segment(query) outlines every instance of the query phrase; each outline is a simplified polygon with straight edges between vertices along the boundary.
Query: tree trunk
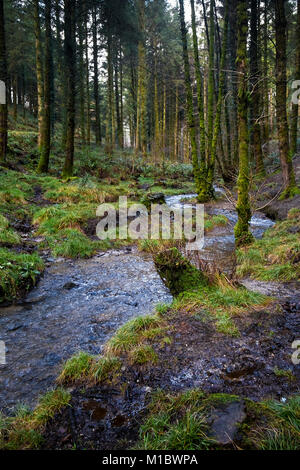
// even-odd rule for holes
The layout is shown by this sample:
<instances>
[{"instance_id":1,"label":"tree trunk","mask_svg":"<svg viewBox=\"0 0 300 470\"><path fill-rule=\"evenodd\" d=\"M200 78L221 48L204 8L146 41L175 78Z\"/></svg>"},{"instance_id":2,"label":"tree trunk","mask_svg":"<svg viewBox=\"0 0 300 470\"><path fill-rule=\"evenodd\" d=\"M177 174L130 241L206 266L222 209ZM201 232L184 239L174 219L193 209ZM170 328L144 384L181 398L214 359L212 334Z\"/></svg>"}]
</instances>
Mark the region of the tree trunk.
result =
<instances>
[{"instance_id":1,"label":"tree trunk","mask_svg":"<svg viewBox=\"0 0 300 470\"><path fill-rule=\"evenodd\" d=\"M239 166L238 189L238 200L237 204L238 222L235 228L235 236L237 246L245 245L251 242L253 238L249 228L251 217L251 211L249 195L249 179L250 175L249 166L249 144L248 117L249 101L248 94L247 55L248 18L247 5L247 0L242 0L238 2L237 18L238 28L237 67L238 71L238 123L239 145Z\"/></svg>"},{"instance_id":2,"label":"tree trunk","mask_svg":"<svg viewBox=\"0 0 300 470\"><path fill-rule=\"evenodd\" d=\"M45 0L45 57L44 64L45 62L44 71L44 95L42 119L42 123L40 147L40 159L37 170L39 174L48 172L51 140L51 111L50 107L51 95L50 85L51 61L51 0Z\"/></svg>"},{"instance_id":3,"label":"tree trunk","mask_svg":"<svg viewBox=\"0 0 300 470\"><path fill-rule=\"evenodd\" d=\"M40 148L41 143L42 129L43 116L44 96L43 74L42 55L41 39L40 18L40 13L39 0L34 0L34 15L35 37L36 61L36 72L37 82L38 104L38 147Z\"/></svg>"},{"instance_id":4,"label":"tree trunk","mask_svg":"<svg viewBox=\"0 0 300 470\"><path fill-rule=\"evenodd\" d=\"M265 176L261 140L261 132L259 120L260 116L260 79L261 79L258 62L258 24L259 20L258 7L258 0L251 0L251 30L250 53L250 80L252 88L252 98L250 104L251 137L251 151L253 159L256 163L256 170L258 176Z\"/></svg>"},{"instance_id":5,"label":"tree trunk","mask_svg":"<svg viewBox=\"0 0 300 470\"><path fill-rule=\"evenodd\" d=\"M7 64L6 53L5 30L4 11L3 0L0 0L0 162L4 162L6 160L7 146L7 92L6 88L7 84Z\"/></svg>"},{"instance_id":6,"label":"tree trunk","mask_svg":"<svg viewBox=\"0 0 300 470\"><path fill-rule=\"evenodd\" d=\"M74 150L75 117L75 90L76 92L75 83L76 62L75 21L75 12L76 0L64 0L65 26L64 24L65 46L65 67L67 79L67 94L66 98L67 108L67 132L66 137L65 160L64 166L62 174L63 178L68 178L72 176L73 172Z\"/></svg>"},{"instance_id":7,"label":"tree trunk","mask_svg":"<svg viewBox=\"0 0 300 470\"><path fill-rule=\"evenodd\" d=\"M287 54L286 50L287 46L287 24L285 10L285 6L286 0L275 0L275 19L276 41L276 104L277 122L280 157L283 176L284 191L282 195L283 198L292 197L296 190L296 185L295 176L292 163L292 157L289 148L289 141L288 124L286 104L287 92Z\"/></svg>"},{"instance_id":8,"label":"tree trunk","mask_svg":"<svg viewBox=\"0 0 300 470\"><path fill-rule=\"evenodd\" d=\"M115 117L114 94L114 78L113 55L113 43L112 45L113 38L111 28L110 21L109 19L107 42L107 64L108 72L107 85L108 95L107 112L106 135L106 151L111 155L115 145Z\"/></svg>"},{"instance_id":9,"label":"tree trunk","mask_svg":"<svg viewBox=\"0 0 300 470\"><path fill-rule=\"evenodd\" d=\"M207 192L210 197L214 197L214 191L213 184L214 180L215 166L217 155L217 145L219 140L221 127L222 105L224 98L225 70L227 49L228 27L228 0L225 0L225 7L224 26L223 41L221 49L220 67L219 78L219 86L217 106L215 116L210 158L208 164L207 187ZM221 147L223 147L222 139L220 139L221 143ZM224 150L222 153L224 154Z\"/></svg>"},{"instance_id":10,"label":"tree trunk","mask_svg":"<svg viewBox=\"0 0 300 470\"><path fill-rule=\"evenodd\" d=\"M79 46L79 80L80 96L79 100L80 104L80 119L81 141L84 145L86 141L86 125L85 102L85 77L84 54L84 16L83 14L84 10L84 6L80 1L79 12L78 28Z\"/></svg>"},{"instance_id":11,"label":"tree trunk","mask_svg":"<svg viewBox=\"0 0 300 470\"><path fill-rule=\"evenodd\" d=\"M85 49L86 71L86 92L87 120L87 133L86 137L87 145L90 145L91 137L91 132L90 99L90 91L89 70L89 55L88 34L88 14L86 14L85 21Z\"/></svg>"},{"instance_id":12,"label":"tree trunk","mask_svg":"<svg viewBox=\"0 0 300 470\"><path fill-rule=\"evenodd\" d=\"M197 97L199 118L200 138L200 171L199 173L200 181L199 181L201 188L199 188L199 200L206 202L209 197L206 190L207 182L206 155L207 157L206 140L206 134L205 123L204 108L203 81L200 68L199 52L198 47L198 40L197 35L196 24L195 9L194 0L191 0L192 24L194 57L196 77L197 87Z\"/></svg>"},{"instance_id":13,"label":"tree trunk","mask_svg":"<svg viewBox=\"0 0 300 470\"><path fill-rule=\"evenodd\" d=\"M138 0L138 7L139 27L140 37L138 45L138 80L137 103L137 113L136 136L136 150L141 151L145 157L147 150L147 108L146 110L147 102L147 77L146 62L145 39L145 0Z\"/></svg>"},{"instance_id":14,"label":"tree trunk","mask_svg":"<svg viewBox=\"0 0 300 470\"><path fill-rule=\"evenodd\" d=\"M200 175L198 157L198 153L196 131L196 125L194 113L193 99L193 95L191 83L190 68L188 52L187 39L187 32L185 20L184 4L184 0L179 0L180 8L180 15L181 31L183 51L183 55L185 78L185 82L187 106L187 120L189 131L190 141L192 156L192 160L194 175L196 186L197 192L200 193Z\"/></svg>"},{"instance_id":15,"label":"tree trunk","mask_svg":"<svg viewBox=\"0 0 300 470\"><path fill-rule=\"evenodd\" d=\"M102 138L101 137L101 131L100 110L99 87L98 74L99 76L98 67L98 46L97 23L97 11L95 6L93 9L93 54L94 76L94 90L95 112L95 130L96 144L101 145Z\"/></svg>"},{"instance_id":16,"label":"tree trunk","mask_svg":"<svg viewBox=\"0 0 300 470\"><path fill-rule=\"evenodd\" d=\"M263 108L264 118L263 135L264 141L266 148L266 152L268 155L270 126L269 125L269 87L268 68L269 70L268 63L268 0L264 0L264 22L263 33L264 37L263 42L263 81Z\"/></svg>"},{"instance_id":17,"label":"tree trunk","mask_svg":"<svg viewBox=\"0 0 300 470\"><path fill-rule=\"evenodd\" d=\"M298 102L292 104L291 119L290 143L291 151L291 155L294 156L297 152L298 127L299 115L299 106ZM296 42L297 46L296 53L296 67L295 71L294 80L300 81L300 0L297 0L297 21Z\"/></svg>"}]
</instances>

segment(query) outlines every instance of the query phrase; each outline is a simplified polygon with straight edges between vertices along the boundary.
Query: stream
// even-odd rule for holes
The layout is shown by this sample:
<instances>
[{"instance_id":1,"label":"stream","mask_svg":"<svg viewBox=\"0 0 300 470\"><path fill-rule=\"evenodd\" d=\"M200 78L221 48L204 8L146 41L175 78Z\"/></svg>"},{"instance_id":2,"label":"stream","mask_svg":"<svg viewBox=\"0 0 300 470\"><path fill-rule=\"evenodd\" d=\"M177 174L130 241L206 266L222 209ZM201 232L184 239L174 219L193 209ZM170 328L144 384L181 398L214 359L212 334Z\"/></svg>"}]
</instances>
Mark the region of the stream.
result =
<instances>
[{"instance_id":1,"label":"stream","mask_svg":"<svg viewBox=\"0 0 300 470\"><path fill-rule=\"evenodd\" d=\"M102 253L90 259L73 261L60 259L50 264L39 284L26 298L21 304L5 308L0 308L0 322L1 340L5 341L6 349L6 365L0 366L0 409L7 411L20 402L33 406L38 396L54 385L62 363L77 352L84 351L94 355L100 354L104 344L115 332L120 327L134 317L151 313L157 303L171 303L172 297L156 272L152 258L132 249Z\"/></svg>"},{"instance_id":2,"label":"stream","mask_svg":"<svg viewBox=\"0 0 300 470\"><path fill-rule=\"evenodd\" d=\"M0 309L0 339L6 343L6 365L0 365L0 410L8 412L20 402L33 407L39 395L54 386L56 378L64 361L77 352L84 351L94 355L100 354L105 343L115 332L121 326L134 317L151 313L157 303L171 303L172 297L157 273L151 257L138 252L134 247L123 250L100 253L89 260L50 260L44 275L35 289L19 304ZM225 226L218 227L206 236L204 249L200 252L201 258L217 262L225 269L234 252L234 240L233 229L237 219L236 212L220 207L208 209L209 214L224 214L230 222ZM255 214L251 221L251 229L256 237L261 237L266 229L272 226L273 222L262 214ZM165 198L169 207L175 208L183 205L182 199L192 198L196 195L181 195ZM247 287L258 290L256 280L252 286L250 280ZM264 286L264 293L268 293L268 286Z\"/></svg>"}]
</instances>

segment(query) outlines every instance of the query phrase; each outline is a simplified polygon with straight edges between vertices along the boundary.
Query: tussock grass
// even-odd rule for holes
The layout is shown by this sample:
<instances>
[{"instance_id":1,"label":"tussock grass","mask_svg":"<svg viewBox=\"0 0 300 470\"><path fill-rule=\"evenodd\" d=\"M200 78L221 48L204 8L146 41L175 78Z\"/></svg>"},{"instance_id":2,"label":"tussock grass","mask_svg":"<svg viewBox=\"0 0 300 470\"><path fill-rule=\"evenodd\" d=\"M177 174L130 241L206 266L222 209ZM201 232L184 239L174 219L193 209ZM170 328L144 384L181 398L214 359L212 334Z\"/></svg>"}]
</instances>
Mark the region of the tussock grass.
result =
<instances>
[{"instance_id":1,"label":"tussock grass","mask_svg":"<svg viewBox=\"0 0 300 470\"><path fill-rule=\"evenodd\" d=\"M215 450L223 447L210 437L210 427L212 411L223 409L230 403L241 400L238 396L219 394L207 395L199 389L195 389L173 395L158 389L152 396L152 400L148 407L148 415L140 430L140 439L135 449L148 450ZM290 399L284 404L277 402L255 403L250 400L245 399L246 413L245 423L240 424L238 448L246 450L300 450L299 417L299 395Z\"/></svg>"},{"instance_id":2,"label":"tussock grass","mask_svg":"<svg viewBox=\"0 0 300 470\"><path fill-rule=\"evenodd\" d=\"M84 352L80 352L68 360L65 364L57 380L60 384L83 383L101 383L110 379L118 372L121 367L121 363L120 359L113 356L106 356L99 358L90 355Z\"/></svg>"},{"instance_id":3,"label":"tussock grass","mask_svg":"<svg viewBox=\"0 0 300 470\"><path fill-rule=\"evenodd\" d=\"M45 394L41 399L33 412L24 407L20 407L15 417L8 417L0 416L0 449L5 450L16 450L39 449L43 442L42 432L47 422L51 419L63 408L69 404L71 397L70 393L60 388Z\"/></svg>"},{"instance_id":4,"label":"tussock grass","mask_svg":"<svg viewBox=\"0 0 300 470\"><path fill-rule=\"evenodd\" d=\"M20 236L15 232L11 229L9 227L9 222L6 217L0 214L0 245L14 245L20 243Z\"/></svg>"},{"instance_id":5,"label":"tussock grass","mask_svg":"<svg viewBox=\"0 0 300 470\"><path fill-rule=\"evenodd\" d=\"M290 211L287 220L278 223L266 232L261 240L257 240L248 247L238 250L237 255L238 266L237 273L239 277L244 277L249 276L252 278L264 281L290 281L300 279L300 239L298 230L300 230L300 210L295 208Z\"/></svg>"},{"instance_id":6,"label":"tussock grass","mask_svg":"<svg viewBox=\"0 0 300 470\"><path fill-rule=\"evenodd\" d=\"M202 402L204 395L200 390L191 390L179 395L173 396L160 390L153 394L153 399L149 406L149 415L145 422L140 429L140 441L136 448L146 450L205 450L209 449L213 441L207 436L209 429L206 420L205 412L202 406Z\"/></svg>"},{"instance_id":7,"label":"tussock grass","mask_svg":"<svg viewBox=\"0 0 300 470\"><path fill-rule=\"evenodd\" d=\"M139 317L129 322L120 328L112 338L108 342L106 346L106 351L113 354L118 354L128 352L133 348L138 346L143 340L151 330L159 328L159 330L156 330L157 333L162 331L160 328L163 326L163 320L155 315L151 316Z\"/></svg>"},{"instance_id":8,"label":"tussock grass","mask_svg":"<svg viewBox=\"0 0 300 470\"><path fill-rule=\"evenodd\" d=\"M44 268L44 264L37 254L17 254L4 248L0 248L0 302L17 298L22 291L28 291L31 287L35 285L40 275Z\"/></svg>"},{"instance_id":9,"label":"tussock grass","mask_svg":"<svg viewBox=\"0 0 300 470\"><path fill-rule=\"evenodd\" d=\"M236 288L223 281L223 283L205 286L200 289L182 293L174 302L172 308L176 311L184 311L191 314L196 315L203 311L216 321L216 327L219 332L234 336L238 336L239 332L234 322L234 317L242 314L246 311L254 307L256 308L268 305L271 301L271 299L263 295L251 292L244 288Z\"/></svg>"},{"instance_id":10,"label":"tussock grass","mask_svg":"<svg viewBox=\"0 0 300 470\"><path fill-rule=\"evenodd\" d=\"M225 226L227 225L229 221L227 217L223 215L215 215L211 216L206 214L205 217L204 227L206 232L208 232L212 230L216 227Z\"/></svg>"},{"instance_id":11,"label":"tussock grass","mask_svg":"<svg viewBox=\"0 0 300 470\"><path fill-rule=\"evenodd\" d=\"M131 350L129 354L129 359L132 364L137 364L142 365L150 362L154 364L158 361L158 357L156 353L153 348L149 345L146 345L142 344L144 345L139 345ZM157 331L155 331L155 334L157 334Z\"/></svg>"}]
</instances>

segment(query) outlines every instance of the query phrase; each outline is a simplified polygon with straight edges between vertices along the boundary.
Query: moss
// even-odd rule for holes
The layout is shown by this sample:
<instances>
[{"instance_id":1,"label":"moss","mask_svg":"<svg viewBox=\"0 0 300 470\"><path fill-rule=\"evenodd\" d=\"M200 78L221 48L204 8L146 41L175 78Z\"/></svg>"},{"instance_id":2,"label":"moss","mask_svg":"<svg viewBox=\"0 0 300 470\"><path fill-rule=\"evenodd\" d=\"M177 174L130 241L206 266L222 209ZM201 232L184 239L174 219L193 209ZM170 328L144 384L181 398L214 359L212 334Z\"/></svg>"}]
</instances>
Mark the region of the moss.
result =
<instances>
[{"instance_id":1,"label":"moss","mask_svg":"<svg viewBox=\"0 0 300 470\"><path fill-rule=\"evenodd\" d=\"M187 291L192 291L207 285L208 281L205 275L194 267L190 262L181 255L177 248L170 248L172 249L159 253L154 259L155 265L160 275L173 295L177 296L181 293Z\"/></svg>"},{"instance_id":2,"label":"moss","mask_svg":"<svg viewBox=\"0 0 300 470\"><path fill-rule=\"evenodd\" d=\"M274 374L278 377L280 378L284 378L291 382L296 380L296 377L295 377L290 369L288 370L278 369L280 368L275 367L274 370Z\"/></svg>"}]
</instances>

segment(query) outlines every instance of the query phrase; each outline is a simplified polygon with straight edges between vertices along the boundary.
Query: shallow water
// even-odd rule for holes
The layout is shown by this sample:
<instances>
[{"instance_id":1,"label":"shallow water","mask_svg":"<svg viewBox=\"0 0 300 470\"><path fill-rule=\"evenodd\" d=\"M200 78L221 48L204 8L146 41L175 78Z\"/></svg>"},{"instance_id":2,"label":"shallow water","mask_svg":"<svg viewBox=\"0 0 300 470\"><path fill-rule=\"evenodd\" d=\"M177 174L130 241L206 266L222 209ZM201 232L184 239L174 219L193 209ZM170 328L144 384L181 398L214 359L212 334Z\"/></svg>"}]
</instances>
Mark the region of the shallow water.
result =
<instances>
[{"instance_id":1,"label":"shallow water","mask_svg":"<svg viewBox=\"0 0 300 470\"><path fill-rule=\"evenodd\" d=\"M0 367L0 409L7 411L21 401L33 407L38 396L54 385L62 363L78 351L85 351L92 354L100 354L105 343L115 332L118 328L132 318L151 313L157 303L170 303L172 298L156 271L151 257L140 253L133 249L102 253L88 260L52 260L38 286L30 293L22 304L0 309L0 339L5 341L7 365ZM221 214L227 216L229 223L225 226L218 227L205 236L205 245L198 255L203 259L214 262L225 271L229 269L234 252L234 226L237 220L236 211L219 208L211 208L208 213L217 215ZM255 237L260 238L266 230L275 223L260 213L254 215L251 221L251 229ZM195 194L166 197L166 203L174 209L184 206L182 199L193 199ZM260 287L255 282L246 286L253 290L264 289L266 294L269 284ZM221 194L223 190L215 188ZM272 292L277 288L272 285Z\"/></svg>"},{"instance_id":2,"label":"shallow water","mask_svg":"<svg viewBox=\"0 0 300 470\"><path fill-rule=\"evenodd\" d=\"M62 363L76 352L83 351L96 355L100 353L104 344L115 332L119 327L134 317L151 313L157 303L168 303L172 301L172 297L162 282L155 269L152 259L135 251L111 251L88 260L61 260L50 265L37 287L30 293L22 304L0 309L0 325L1 339L6 343L6 366L0 366L0 409L8 410L20 401L33 406L39 395L54 385Z\"/></svg>"},{"instance_id":3,"label":"shallow water","mask_svg":"<svg viewBox=\"0 0 300 470\"><path fill-rule=\"evenodd\" d=\"M222 215L226 216L228 220L228 224L217 227L209 233L205 235L204 245L203 249L199 251L199 256L206 261L216 263L222 270L226 272L231 269L233 254L234 256L235 248L234 227L236 224L238 219L237 212L234 210L225 209L218 207L214 208L209 208L208 213L211 215ZM274 225L275 223L261 213L255 213L252 218L250 228L255 238L261 238L266 230ZM191 195L179 196L175 196L167 197L166 200L167 205L175 209L183 208L185 206L190 206L192 205L185 200L195 198L196 194L189 194ZM216 193L222 194L223 192L222 188L215 187Z\"/></svg>"}]
</instances>

